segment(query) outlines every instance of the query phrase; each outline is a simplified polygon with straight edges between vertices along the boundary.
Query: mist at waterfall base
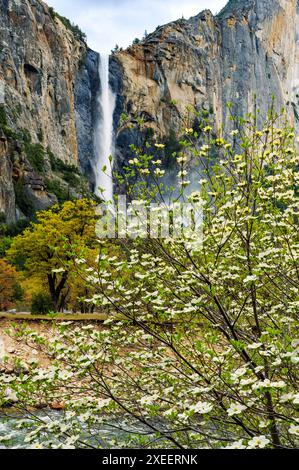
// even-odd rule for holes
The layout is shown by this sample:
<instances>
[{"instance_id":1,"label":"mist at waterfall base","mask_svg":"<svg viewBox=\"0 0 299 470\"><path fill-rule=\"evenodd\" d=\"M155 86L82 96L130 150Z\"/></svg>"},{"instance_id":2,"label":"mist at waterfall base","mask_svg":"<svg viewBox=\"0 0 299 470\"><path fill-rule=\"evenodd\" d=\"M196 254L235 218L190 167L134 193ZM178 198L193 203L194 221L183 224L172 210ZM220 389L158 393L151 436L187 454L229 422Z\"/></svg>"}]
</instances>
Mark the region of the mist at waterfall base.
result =
<instances>
[{"instance_id":1,"label":"mist at waterfall base","mask_svg":"<svg viewBox=\"0 0 299 470\"><path fill-rule=\"evenodd\" d=\"M94 141L95 155L94 167L95 181L95 194L106 201L112 201L113 197L113 185L112 172L113 164L114 142L114 133L113 118L116 101L116 97L110 86L109 79L109 54L100 54L99 66L100 90L97 98L98 102L99 116L98 121L95 127Z\"/></svg>"}]
</instances>

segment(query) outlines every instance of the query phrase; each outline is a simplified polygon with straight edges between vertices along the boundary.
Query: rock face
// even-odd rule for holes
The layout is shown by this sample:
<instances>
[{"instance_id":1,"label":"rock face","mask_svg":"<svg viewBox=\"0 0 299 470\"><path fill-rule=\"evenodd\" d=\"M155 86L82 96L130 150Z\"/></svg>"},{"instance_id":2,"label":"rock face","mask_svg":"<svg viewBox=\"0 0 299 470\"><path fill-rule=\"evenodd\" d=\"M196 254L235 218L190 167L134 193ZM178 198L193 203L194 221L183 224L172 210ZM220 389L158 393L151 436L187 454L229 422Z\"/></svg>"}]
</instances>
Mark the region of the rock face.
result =
<instances>
[{"instance_id":1,"label":"rock face","mask_svg":"<svg viewBox=\"0 0 299 470\"><path fill-rule=\"evenodd\" d=\"M8 142L3 134L0 138L0 213L5 215L7 220L14 221L16 216L15 200L15 196L14 187L12 180L12 166L11 161L9 157L9 149Z\"/></svg>"},{"instance_id":2,"label":"rock face","mask_svg":"<svg viewBox=\"0 0 299 470\"><path fill-rule=\"evenodd\" d=\"M43 180L52 178L49 162L45 157L44 178L34 173L26 158L13 142L17 139L12 134L25 128L33 143L40 143L44 149L49 148L53 155L67 164L79 167L80 162L84 171L90 172L88 161L93 158L92 129L92 104L97 84L97 65L98 55L88 49L84 41L77 37L71 29L40 0L0 0L0 91L4 92L4 107L6 126L11 132L0 142L0 211L5 213L8 222L15 222L19 211L14 202L14 186L20 183L36 210L53 204L53 196L47 193L46 186Z\"/></svg>"},{"instance_id":3,"label":"rock face","mask_svg":"<svg viewBox=\"0 0 299 470\"><path fill-rule=\"evenodd\" d=\"M283 106L287 108L291 120L297 125L297 115L299 83L298 43L299 21L297 0L231 0L218 16L214 17L210 11L204 11L198 15L187 20L182 19L158 28L144 40L126 50L114 54L111 61L111 71L115 77L113 82L118 93L118 104L115 117L116 122L121 112L126 113L134 124L137 116L143 118L146 128L151 128L159 136L164 137L181 128L182 122L181 118L188 105L213 111L219 129L222 125L227 130L232 126L226 104L233 102L233 112L241 115L253 111L256 106L261 110L261 116L265 116L274 94L277 109ZM134 125L131 129L125 129L118 134L116 145L117 156L116 163L119 167L128 156L128 144L140 141L140 133Z\"/></svg>"},{"instance_id":4,"label":"rock face","mask_svg":"<svg viewBox=\"0 0 299 470\"><path fill-rule=\"evenodd\" d=\"M79 63L85 51L85 46L80 41L76 41L71 32L62 23L58 18L53 19L46 5L36 0L3 0L1 4L1 44L0 77L5 83L5 98L8 108L17 112L16 119L12 119L12 126L25 127L30 133L33 139L42 141L46 147L50 146L55 155L63 160L75 163L78 157L73 87Z\"/></svg>"},{"instance_id":5,"label":"rock face","mask_svg":"<svg viewBox=\"0 0 299 470\"><path fill-rule=\"evenodd\" d=\"M92 161L95 157L94 152L94 135L96 123L99 116L99 110L97 98L100 89L99 66L99 54L89 49L88 50L85 59L78 71L75 83L75 102L76 124L79 162L83 171L88 177L92 187L95 184L92 166Z\"/></svg>"},{"instance_id":6,"label":"rock face","mask_svg":"<svg viewBox=\"0 0 299 470\"><path fill-rule=\"evenodd\" d=\"M277 108L286 107L293 122L298 127L299 107L299 0L230 0L225 8L215 17L207 10L187 20L181 19L158 28L144 40L124 51L115 52L110 59L110 84L118 96L114 116L116 139L115 168L120 169L130 156L129 144L140 145L147 134L156 134L158 139L167 139L181 128L183 116L188 105L208 110L215 115L217 127L227 130L232 126L226 104L233 102L233 112L242 115L259 107L262 117L266 114L274 94ZM1 0L0 5L0 219L4 214L9 224L22 218L27 208L40 209L47 207L57 199L51 192L58 185L53 166L53 158L70 165L87 175L91 188L94 182L92 161L95 157L94 132L99 112L96 98L100 92L99 55L91 50L66 21L57 15L40 0ZM118 128L122 112L127 115L131 125ZM143 119L144 125L142 132L136 124L139 117ZM41 172L39 163L42 158L44 163Z\"/></svg>"}]
</instances>

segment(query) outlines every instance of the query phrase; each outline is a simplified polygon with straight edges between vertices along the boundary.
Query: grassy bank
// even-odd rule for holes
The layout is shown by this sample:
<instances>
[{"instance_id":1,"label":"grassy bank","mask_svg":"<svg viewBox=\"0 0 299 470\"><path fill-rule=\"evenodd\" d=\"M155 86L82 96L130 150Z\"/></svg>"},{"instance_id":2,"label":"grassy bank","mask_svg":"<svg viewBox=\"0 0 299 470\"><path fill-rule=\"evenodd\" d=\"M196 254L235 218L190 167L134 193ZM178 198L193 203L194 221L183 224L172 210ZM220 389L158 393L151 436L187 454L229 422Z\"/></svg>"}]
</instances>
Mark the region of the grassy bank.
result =
<instances>
[{"instance_id":1,"label":"grassy bank","mask_svg":"<svg viewBox=\"0 0 299 470\"><path fill-rule=\"evenodd\" d=\"M10 313L0 312L0 319L4 319L16 321L25 321L23 320L30 321L54 321L52 320L59 321L91 321L104 322L108 318L107 314L102 313L86 314L60 314L38 315L33 315L29 313L18 313L14 314Z\"/></svg>"}]
</instances>

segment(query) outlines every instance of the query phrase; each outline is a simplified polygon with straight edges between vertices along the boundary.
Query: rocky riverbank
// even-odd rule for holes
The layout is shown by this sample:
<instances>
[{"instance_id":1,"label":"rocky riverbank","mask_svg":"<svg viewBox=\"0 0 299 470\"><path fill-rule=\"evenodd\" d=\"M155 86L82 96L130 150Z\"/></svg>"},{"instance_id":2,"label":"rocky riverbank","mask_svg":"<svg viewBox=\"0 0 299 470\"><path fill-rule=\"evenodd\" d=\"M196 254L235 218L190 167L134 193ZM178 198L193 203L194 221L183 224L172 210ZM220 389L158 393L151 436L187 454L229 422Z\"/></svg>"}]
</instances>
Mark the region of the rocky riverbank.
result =
<instances>
[{"instance_id":1,"label":"rocky riverbank","mask_svg":"<svg viewBox=\"0 0 299 470\"><path fill-rule=\"evenodd\" d=\"M24 342L24 340L15 337L8 331L13 329L13 325L10 320L2 319L0 321L0 373L4 376L12 374L19 374L27 371L30 365L33 361L37 361L41 367L46 367L50 365L49 359L39 350L31 347ZM34 322L32 329L37 332L45 334L48 338L51 334L51 327L46 327L40 322ZM8 400L8 405L11 406L15 405L18 401L14 393L13 393L8 386L6 393ZM18 365L19 361L22 365Z\"/></svg>"},{"instance_id":2,"label":"rocky riverbank","mask_svg":"<svg viewBox=\"0 0 299 470\"><path fill-rule=\"evenodd\" d=\"M12 330L13 325L10 320L0 319L0 371L10 373L14 372L13 363L15 358L19 358L26 363L34 359L40 361L43 366L48 364L46 357L41 354L41 352L30 347L21 340L15 338L9 334L8 330ZM35 332L46 334L46 336L50 337L52 331L51 326L46 326L38 321L30 322L30 326Z\"/></svg>"},{"instance_id":3,"label":"rocky riverbank","mask_svg":"<svg viewBox=\"0 0 299 470\"><path fill-rule=\"evenodd\" d=\"M28 371L33 362L38 363L39 367L46 368L51 366L51 359L39 348L26 343L23 338L18 338L15 333L26 324L32 331L42 335L47 339L54 335L55 322L50 323L49 321L32 320L30 322L19 321L13 322L8 319L0 319L0 379L11 374L20 374ZM52 402L40 404L40 408L48 407L54 410L62 410L64 406L63 402L55 398ZM7 386L8 406L13 406L17 404L18 400ZM102 328L101 323L95 320L95 328ZM82 324L80 321L76 324Z\"/></svg>"}]
</instances>

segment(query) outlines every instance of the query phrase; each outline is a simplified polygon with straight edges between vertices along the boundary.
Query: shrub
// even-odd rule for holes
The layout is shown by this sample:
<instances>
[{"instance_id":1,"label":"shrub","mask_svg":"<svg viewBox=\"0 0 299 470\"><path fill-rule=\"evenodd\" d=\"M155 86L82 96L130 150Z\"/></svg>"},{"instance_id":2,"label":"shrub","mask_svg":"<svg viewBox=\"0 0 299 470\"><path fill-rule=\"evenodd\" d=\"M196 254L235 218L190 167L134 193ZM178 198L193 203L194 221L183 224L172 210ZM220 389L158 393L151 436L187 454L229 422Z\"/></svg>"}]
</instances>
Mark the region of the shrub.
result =
<instances>
[{"instance_id":1,"label":"shrub","mask_svg":"<svg viewBox=\"0 0 299 470\"><path fill-rule=\"evenodd\" d=\"M81 176L77 167L73 165L71 165L56 157L50 149L48 149L47 152L49 156L51 168L53 172L58 173L60 173L63 179L69 184L73 187L77 187L79 180L78 176Z\"/></svg>"},{"instance_id":2,"label":"shrub","mask_svg":"<svg viewBox=\"0 0 299 470\"><path fill-rule=\"evenodd\" d=\"M35 315L42 314L40 315L45 315L49 313L54 310L54 305L51 298L49 294L46 294L41 292L34 295L31 302L31 314Z\"/></svg>"},{"instance_id":3,"label":"shrub","mask_svg":"<svg viewBox=\"0 0 299 470\"><path fill-rule=\"evenodd\" d=\"M33 203L30 198L26 190L26 189L21 181L19 181L14 184L15 194L16 204L18 207L26 217L31 217L34 213L34 208Z\"/></svg>"},{"instance_id":4,"label":"shrub","mask_svg":"<svg viewBox=\"0 0 299 470\"><path fill-rule=\"evenodd\" d=\"M48 148L47 151L49 158L52 171L59 176L59 178L66 182L69 188L77 190L81 195L85 194L89 197L91 197L87 188L86 180L77 167L74 165L69 164L58 158L54 155L50 148ZM62 183L57 180L51 180L47 179L46 182L48 190L55 194L60 202L63 202L70 199L70 191Z\"/></svg>"},{"instance_id":5,"label":"shrub","mask_svg":"<svg viewBox=\"0 0 299 470\"><path fill-rule=\"evenodd\" d=\"M11 137L11 138L15 137L15 134L13 130L9 127L5 105L1 104L0 105L0 129L6 136L7 137Z\"/></svg>"},{"instance_id":6,"label":"shrub","mask_svg":"<svg viewBox=\"0 0 299 470\"><path fill-rule=\"evenodd\" d=\"M24 231L28 226L30 223L28 219L20 219L15 223L7 225L6 224L5 234L9 237L14 237L18 235ZM33 212L33 207L32 210Z\"/></svg>"},{"instance_id":7,"label":"shrub","mask_svg":"<svg viewBox=\"0 0 299 470\"><path fill-rule=\"evenodd\" d=\"M0 105L0 128L5 128L3 127L7 126L7 119L5 107L4 105Z\"/></svg>"},{"instance_id":8,"label":"shrub","mask_svg":"<svg viewBox=\"0 0 299 470\"><path fill-rule=\"evenodd\" d=\"M171 128L168 138L166 138L165 143L165 165L166 167L173 166L173 165L175 161L173 157L173 155L178 153L181 149L181 145L177 136L174 130L172 129Z\"/></svg>"},{"instance_id":9,"label":"shrub","mask_svg":"<svg viewBox=\"0 0 299 470\"><path fill-rule=\"evenodd\" d=\"M11 237L5 236L0 236L0 257L4 257L6 252L8 251L11 245L12 241Z\"/></svg>"},{"instance_id":10,"label":"shrub","mask_svg":"<svg viewBox=\"0 0 299 470\"><path fill-rule=\"evenodd\" d=\"M63 23L65 27L71 31L76 39L81 41L86 42L86 34L81 30L79 26L73 23L67 18L57 13L54 9L55 8L49 7L49 12L53 20L57 18Z\"/></svg>"},{"instance_id":11,"label":"shrub","mask_svg":"<svg viewBox=\"0 0 299 470\"><path fill-rule=\"evenodd\" d=\"M55 195L60 203L62 203L70 199L70 195L68 190L63 187L61 183L57 180L52 180L46 179L46 182L47 190Z\"/></svg>"},{"instance_id":12,"label":"shrub","mask_svg":"<svg viewBox=\"0 0 299 470\"><path fill-rule=\"evenodd\" d=\"M26 141L25 144L25 152L27 157L33 168L36 172L40 174L44 173L45 157L45 150L43 146L39 143L37 144L33 144L30 142Z\"/></svg>"},{"instance_id":13,"label":"shrub","mask_svg":"<svg viewBox=\"0 0 299 470\"><path fill-rule=\"evenodd\" d=\"M19 140L26 144L27 142L27 144L31 143L32 140L30 132L27 129L23 128L18 130L17 136Z\"/></svg>"}]
</instances>

